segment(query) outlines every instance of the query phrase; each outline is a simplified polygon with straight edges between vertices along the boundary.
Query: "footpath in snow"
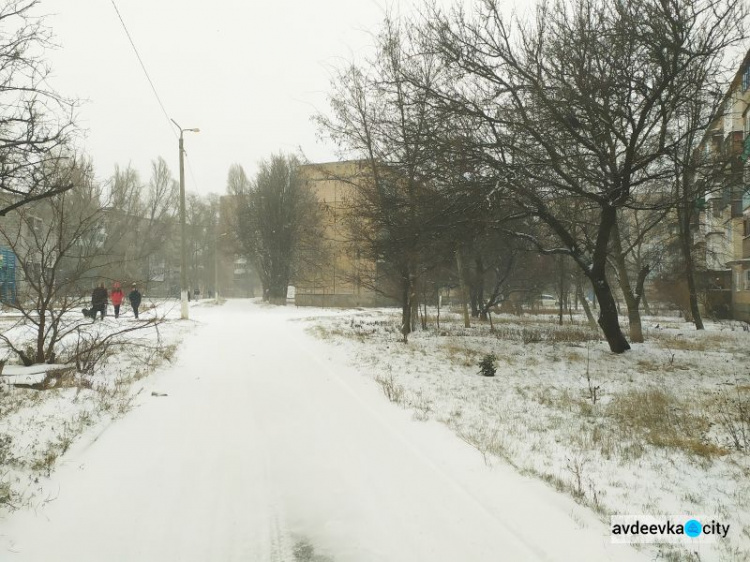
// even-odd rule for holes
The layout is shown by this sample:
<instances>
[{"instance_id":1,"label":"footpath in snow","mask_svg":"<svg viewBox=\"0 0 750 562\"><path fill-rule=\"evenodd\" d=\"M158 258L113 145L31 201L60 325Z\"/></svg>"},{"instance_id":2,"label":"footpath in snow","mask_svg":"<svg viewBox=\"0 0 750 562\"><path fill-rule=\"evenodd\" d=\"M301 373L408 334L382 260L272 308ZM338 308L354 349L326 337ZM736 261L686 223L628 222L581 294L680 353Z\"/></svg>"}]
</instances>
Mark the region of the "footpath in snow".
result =
<instances>
[{"instance_id":1,"label":"footpath in snow","mask_svg":"<svg viewBox=\"0 0 750 562\"><path fill-rule=\"evenodd\" d=\"M91 442L84 441L67 453L51 480L52 497L41 510L16 512L0 523L0 560L23 562L160 562L307 561L328 562L630 561L651 559L626 545L610 545L609 529L590 512L537 480L526 478L502 466L486 467L478 453L437 422L413 422L408 413L387 402L378 386L346 364L343 354L306 334L301 320L311 310L269 308L246 301L229 301L224 306L192 309L198 328L183 342L173 365L148 379L138 407Z\"/></svg>"}]
</instances>

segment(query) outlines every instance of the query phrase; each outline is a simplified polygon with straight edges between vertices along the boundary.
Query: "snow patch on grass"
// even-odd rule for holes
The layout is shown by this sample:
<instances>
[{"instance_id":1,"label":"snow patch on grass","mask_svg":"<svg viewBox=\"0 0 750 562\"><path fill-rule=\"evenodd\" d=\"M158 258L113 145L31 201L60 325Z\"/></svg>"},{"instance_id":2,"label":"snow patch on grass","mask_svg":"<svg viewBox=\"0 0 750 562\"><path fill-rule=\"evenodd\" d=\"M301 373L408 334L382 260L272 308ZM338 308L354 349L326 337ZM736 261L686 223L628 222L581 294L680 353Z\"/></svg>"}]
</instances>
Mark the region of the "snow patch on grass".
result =
<instances>
[{"instance_id":1,"label":"snow patch on grass","mask_svg":"<svg viewBox=\"0 0 750 562\"><path fill-rule=\"evenodd\" d=\"M733 525L728 538L699 553L701 561L750 559L750 374L747 365L750 333L734 323L710 324L707 331L697 332L689 324L666 318L644 318L646 343L621 356L610 353L605 342L580 319L557 327L552 316L497 316L492 331L487 323L476 323L467 329L457 314L443 314L439 327L431 320L429 329L412 333L407 344L402 344L397 311L382 309L321 317L310 322L309 332L348 352L351 361L380 385L387 400L413 411L415 420L435 419L448 425L461 439L476 449L488 465L505 461L522 473L540 478L594 510L607 522L612 514L708 514ZM667 560L690 559L691 554L679 547L663 546L659 555ZM488 355L496 356L496 377L481 376L480 363Z\"/></svg>"},{"instance_id":2,"label":"snow patch on grass","mask_svg":"<svg viewBox=\"0 0 750 562\"><path fill-rule=\"evenodd\" d=\"M145 385L138 383L166 361L171 361L178 343L193 324L178 323L179 313L171 302L162 302L149 309L144 318L164 317L164 321L113 339L111 344L105 347L80 370L71 367L60 378L46 379L51 384L41 389L45 374L24 375L24 371L38 373L60 366L36 365L28 367L7 364L0 380L0 510L33 507L54 499L55 495L46 484L55 466L72 445L83 436L92 442L113 419L123 415L134 406ZM115 319L109 317L92 327L106 335L128 326L136 320L128 318ZM3 314L0 318L0 328L18 319L6 319Z\"/></svg>"}]
</instances>

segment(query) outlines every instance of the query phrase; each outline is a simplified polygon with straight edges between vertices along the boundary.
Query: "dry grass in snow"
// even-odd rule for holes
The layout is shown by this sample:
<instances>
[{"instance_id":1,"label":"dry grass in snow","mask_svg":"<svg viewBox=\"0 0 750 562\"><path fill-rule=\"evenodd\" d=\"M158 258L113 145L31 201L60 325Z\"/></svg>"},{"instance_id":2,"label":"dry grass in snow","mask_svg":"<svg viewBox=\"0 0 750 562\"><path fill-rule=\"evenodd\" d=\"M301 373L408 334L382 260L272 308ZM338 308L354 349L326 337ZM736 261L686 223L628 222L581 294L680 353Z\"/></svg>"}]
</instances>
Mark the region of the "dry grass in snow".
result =
<instances>
[{"instance_id":1,"label":"dry grass in snow","mask_svg":"<svg viewBox=\"0 0 750 562\"><path fill-rule=\"evenodd\" d=\"M501 459L523 473L537 476L594 509L606 522L612 514L704 514L732 524L731 535L697 556L676 547L662 546L659 556L667 560L750 560L750 371L747 360L750 349L750 333L737 323L712 324L702 333L675 318L645 318L646 341L622 356L610 353L605 342L582 321L556 326L554 316L496 317L493 332L488 324L475 322L467 329L457 314L442 317L439 329L431 318L428 329L411 334L408 345L401 343L396 310L355 311L313 321L311 332L335 345L344 346L354 362L380 385L386 398L413 411L416 420L434 419L449 425L461 439L475 447L489 466ZM495 355L496 377L481 376L479 364L487 355Z\"/></svg>"},{"instance_id":2,"label":"dry grass in snow","mask_svg":"<svg viewBox=\"0 0 750 562\"><path fill-rule=\"evenodd\" d=\"M166 361L170 361L184 332L193 326L175 322L179 315L179 304L164 302L147 308L140 323L159 318L159 322L112 338L111 342L81 363L82 372L73 368L62 370L66 374L55 380L53 388L39 389L45 375L12 375L16 373L35 372L47 366L22 367L13 364L13 356L6 349L5 356L11 358L0 379L0 510L35 506L54 499L54 492L46 488L46 481L59 459L86 432L92 440L114 419L128 412L144 388L137 383ZM82 337L105 336L139 324L132 318L108 319L92 324L88 321L80 323L86 330ZM16 317L0 314L0 330L18 329ZM71 314L71 321L80 321L78 317Z\"/></svg>"}]
</instances>

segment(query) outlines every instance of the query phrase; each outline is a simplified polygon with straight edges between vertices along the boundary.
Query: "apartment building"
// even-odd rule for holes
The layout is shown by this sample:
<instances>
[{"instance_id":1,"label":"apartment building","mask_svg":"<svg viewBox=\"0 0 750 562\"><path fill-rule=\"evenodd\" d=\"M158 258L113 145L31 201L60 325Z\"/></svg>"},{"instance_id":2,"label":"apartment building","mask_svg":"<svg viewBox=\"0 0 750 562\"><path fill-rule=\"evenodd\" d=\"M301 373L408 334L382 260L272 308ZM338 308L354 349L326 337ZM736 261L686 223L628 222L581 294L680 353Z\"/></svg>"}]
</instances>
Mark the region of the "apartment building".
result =
<instances>
[{"instance_id":1,"label":"apartment building","mask_svg":"<svg viewBox=\"0 0 750 562\"><path fill-rule=\"evenodd\" d=\"M358 184L367 179L366 164L360 161L344 161L316 164L307 164L300 167L301 175L317 196L325 217L323 258L295 279L295 303L300 306L321 306L344 307L374 306L387 304L391 302L378 292L377 264L365 257L363 250L352 237L347 225L347 219L355 210L355 193Z\"/></svg>"},{"instance_id":2,"label":"apartment building","mask_svg":"<svg viewBox=\"0 0 750 562\"><path fill-rule=\"evenodd\" d=\"M707 155L717 155L723 169L720 174L712 179L713 186L708 189L697 235L702 239L695 245L702 250L699 257L708 272L717 272L716 279L723 279L719 272L731 273L731 316L736 319L750 321L750 192L750 68L750 50L734 77L722 102L719 113L707 131L700 149Z\"/></svg>"}]
</instances>

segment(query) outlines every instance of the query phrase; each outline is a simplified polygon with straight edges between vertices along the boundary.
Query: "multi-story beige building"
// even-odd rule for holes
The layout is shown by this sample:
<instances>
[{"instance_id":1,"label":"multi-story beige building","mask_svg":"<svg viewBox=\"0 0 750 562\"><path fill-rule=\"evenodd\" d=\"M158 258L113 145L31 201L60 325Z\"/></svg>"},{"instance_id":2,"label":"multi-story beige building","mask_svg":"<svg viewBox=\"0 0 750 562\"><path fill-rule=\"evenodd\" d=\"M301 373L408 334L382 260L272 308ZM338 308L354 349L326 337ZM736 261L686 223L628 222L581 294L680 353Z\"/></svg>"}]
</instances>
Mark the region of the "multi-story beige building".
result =
<instances>
[{"instance_id":1,"label":"multi-story beige building","mask_svg":"<svg viewBox=\"0 0 750 562\"><path fill-rule=\"evenodd\" d=\"M729 87L718 114L705 136L701 148L708 154L719 155L724 169L720 179L720 189L711 190L707 193L705 210L701 217L700 234L703 239L702 245L705 249L705 265L708 270L722 270L731 269L731 291L732 317L750 322L750 197L748 193L750 182L750 55L749 50Z\"/></svg>"},{"instance_id":2,"label":"multi-story beige building","mask_svg":"<svg viewBox=\"0 0 750 562\"><path fill-rule=\"evenodd\" d=\"M301 174L318 198L324 214L324 248L322 259L308 267L294 282L296 290L295 301L297 305L352 307L386 304L387 300L379 294L376 263L366 258L362 247L351 234L348 220L356 209L355 200L357 185L366 180L365 163L360 161L345 161L317 164L308 164L300 167Z\"/></svg>"}]
</instances>

